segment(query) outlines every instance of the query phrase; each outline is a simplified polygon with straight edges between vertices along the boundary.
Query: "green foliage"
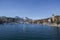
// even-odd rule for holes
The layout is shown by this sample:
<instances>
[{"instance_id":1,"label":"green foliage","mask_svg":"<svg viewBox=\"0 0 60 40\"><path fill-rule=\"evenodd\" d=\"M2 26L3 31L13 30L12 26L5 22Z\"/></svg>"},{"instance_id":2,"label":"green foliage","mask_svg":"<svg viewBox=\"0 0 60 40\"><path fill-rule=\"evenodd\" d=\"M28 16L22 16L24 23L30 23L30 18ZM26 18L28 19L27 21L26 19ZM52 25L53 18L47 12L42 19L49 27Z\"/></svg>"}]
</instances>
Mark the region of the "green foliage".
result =
<instances>
[{"instance_id":1,"label":"green foliage","mask_svg":"<svg viewBox=\"0 0 60 40\"><path fill-rule=\"evenodd\" d=\"M53 23L60 24L60 20L57 20Z\"/></svg>"}]
</instances>

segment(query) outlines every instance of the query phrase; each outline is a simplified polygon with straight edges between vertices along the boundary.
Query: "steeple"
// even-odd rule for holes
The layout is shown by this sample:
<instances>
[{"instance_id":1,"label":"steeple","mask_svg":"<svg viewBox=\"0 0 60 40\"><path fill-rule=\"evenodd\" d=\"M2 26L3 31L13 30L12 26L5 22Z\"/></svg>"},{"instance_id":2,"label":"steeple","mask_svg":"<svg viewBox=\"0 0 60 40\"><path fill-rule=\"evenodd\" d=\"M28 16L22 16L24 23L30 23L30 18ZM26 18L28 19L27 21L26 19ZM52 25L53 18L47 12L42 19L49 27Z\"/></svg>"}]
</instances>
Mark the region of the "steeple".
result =
<instances>
[{"instance_id":1,"label":"steeple","mask_svg":"<svg viewBox=\"0 0 60 40\"><path fill-rule=\"evenodd\" d=\"M55 16L53 12L52 16L52 20L54 23L55 19Z\"/></svg>"},{"instance_id":2,"label":"steeple","mask_svg":"<svg viewBox=\"0 0 60 40\"><path fill-rule=\"evenodd\" d=\"M55 16L53 12L52 16Z\"/></svg>"}]
</instances>

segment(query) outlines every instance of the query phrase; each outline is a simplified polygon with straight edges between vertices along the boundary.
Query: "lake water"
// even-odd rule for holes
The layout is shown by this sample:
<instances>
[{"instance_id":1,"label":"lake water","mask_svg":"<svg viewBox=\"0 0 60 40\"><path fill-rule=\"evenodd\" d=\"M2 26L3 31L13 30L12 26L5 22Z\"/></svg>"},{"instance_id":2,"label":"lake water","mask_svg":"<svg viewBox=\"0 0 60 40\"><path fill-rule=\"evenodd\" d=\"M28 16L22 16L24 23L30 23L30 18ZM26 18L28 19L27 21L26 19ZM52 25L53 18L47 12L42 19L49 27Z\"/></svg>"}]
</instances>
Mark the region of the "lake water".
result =
<instances>
[{"instance_id":1,"label":"lake water","mask_svg":"<svg viewBox=\"0 0 60 40\"><path fill-rule=\"evenodd\" d=\"M3 24L5 25L0 25L0 40L60 40L60 27L52 27L44 25L34 24Z\"/></svg>"}]
</instances>

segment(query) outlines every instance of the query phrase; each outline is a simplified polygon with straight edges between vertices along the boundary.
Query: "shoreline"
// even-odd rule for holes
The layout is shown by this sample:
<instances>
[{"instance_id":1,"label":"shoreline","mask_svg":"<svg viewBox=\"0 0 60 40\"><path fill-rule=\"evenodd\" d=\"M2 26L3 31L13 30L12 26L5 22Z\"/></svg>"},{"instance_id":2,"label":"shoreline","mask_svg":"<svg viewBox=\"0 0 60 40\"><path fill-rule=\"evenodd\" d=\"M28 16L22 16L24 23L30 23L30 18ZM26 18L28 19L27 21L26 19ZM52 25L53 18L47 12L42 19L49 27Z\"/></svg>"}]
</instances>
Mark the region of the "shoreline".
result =
<instances>
[{"instance_id":1,"label":"shoreline","mask_svg":"<svg viewBox=\"0 0 60 40\"><path fill-rule=\"evenodd\" d=\"M60 27L60 24L56 25L58 24L42 24L45 25L55 27Z\"/></svg>"},{"instance_id":2,"label":"shoreline","mask_svg":"<svg viewBox=\"0 0 60 40\"><path fill-rule=\"evenodd\" d=\"M47 24L43 23L45 24L41 24L44 25L55 27L60 27L60 24L53 23L49 24L46 23ZM21 24L19 23L11 22L13 23L7 23L8 24ZM1 24L5 24L5 23L1 23ZM22 22L22 24L23 24L23 23Z\"/></svg>"}]
</instances>

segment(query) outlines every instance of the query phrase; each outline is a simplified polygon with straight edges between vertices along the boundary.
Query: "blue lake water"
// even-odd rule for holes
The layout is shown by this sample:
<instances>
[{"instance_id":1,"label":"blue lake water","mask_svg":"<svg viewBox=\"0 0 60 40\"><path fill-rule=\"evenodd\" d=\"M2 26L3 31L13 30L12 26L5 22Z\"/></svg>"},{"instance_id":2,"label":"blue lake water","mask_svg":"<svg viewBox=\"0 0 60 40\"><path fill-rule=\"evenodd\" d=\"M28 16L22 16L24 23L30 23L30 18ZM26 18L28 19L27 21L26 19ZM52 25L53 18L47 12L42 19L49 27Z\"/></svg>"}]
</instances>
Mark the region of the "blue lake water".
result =
<instances>
[{"instance_id":1,"label":"blue lake water","mask_svg":"<svg viewBox=\"0 0 60 40\"><path fill-rule=\"evenodd\" d=\"M0 25L0 40L60 40L60 27L53 27L44 25L36 24L3 24L5 25Z\"/></svg>"}]
</instances>

